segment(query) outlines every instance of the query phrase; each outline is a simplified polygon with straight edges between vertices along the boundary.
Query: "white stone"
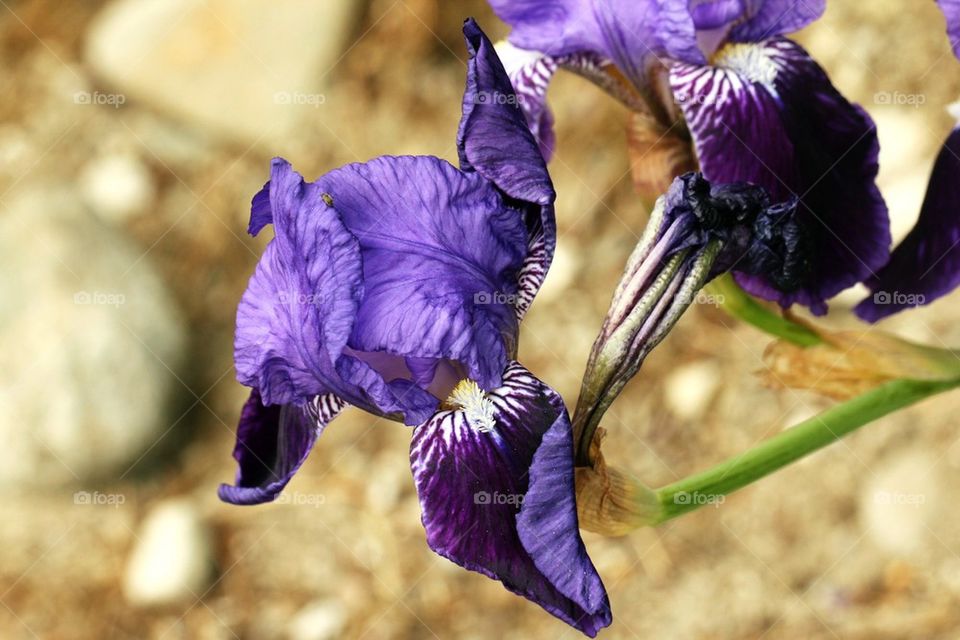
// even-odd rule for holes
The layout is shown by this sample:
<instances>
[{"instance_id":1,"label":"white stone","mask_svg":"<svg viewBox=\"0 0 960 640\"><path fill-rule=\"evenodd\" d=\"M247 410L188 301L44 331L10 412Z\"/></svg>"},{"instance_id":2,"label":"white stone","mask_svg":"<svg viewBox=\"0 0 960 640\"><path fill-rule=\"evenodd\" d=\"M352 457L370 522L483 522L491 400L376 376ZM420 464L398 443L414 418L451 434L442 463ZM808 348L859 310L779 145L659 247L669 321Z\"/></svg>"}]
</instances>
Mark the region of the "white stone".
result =
<instances>
[{"instance_id":1,"label":"white stone","mask_svg":"<svg viewBox=\"0 0 960 640\"><path fill-rule=\"evenodd\" d=\"M200 598L210 583L214 572L210 532L190 503L182 499L162 502L153 507L144 520L137 535L137 540L127 565L123 585L124 596L132 604L143 606L157 606L192 601Z\"/></svg>"},{"instance_id":2,"label":"white stone","mask_svg":"<svg viewBox=\"0 0 960 640\"><path fill-rule=\"evenodd\" d=\"M108 155L91 160L84 168L80 177L80 188L85 201L95 212L109 222L122 222L131 217L145 212L154 201L156 190L149 168L133 154L122 153Z\"/></svg>"},{"instance_id":3,"label":"white stone","mask_svg":"<svg viewBox=\"0 0 960 640\"><path fill-rule=\"evenodd\" d=\"M288 640L330 640L341 637L344 628L348 620L342 604L332 600L324 600L311 603L296 614L289 624L288 631Z\"/></svg>"},{"instance_id":4,"label":"white stone","mask_svg":"<svg viewBox=\"0 0 960 640\"><path fill-rule=\"evenodd\" d=\"M258 0L113 0L96 18L87 39L86 58L92 69L125 97L141 100L178 115L192 123L249 142L275 139L293 132L305 118L318 118L327 99L320 82L335 66L349 42L353 17L362 4L351 0L286 0L277 3Z\"/></svg>"},{"instance_id":5,"label":"white stone","mask_svg":"<svg viewBox=\"0 0 960 640\"><path fill-rule=\"evenodd\" d=\"M905 452L877 465L860 498L860 509L861 519L869 537L877 546L891 553L906 555L921 551L926 544L931 542L932 526L936 523L941 505L941 475L937 468L937 458L925 452Z\"/></svg>"},{"instance_id":6,"label":"white stone","mask_svg":"<svg viewBox=\"0 0 960 640\"><path fill-rule=\"evenodd\" d=\"M708 408L719 387L721 373L719 369L714 363L707 361L699 361L677 367L666 377L664 390L666 406L678 419L690 421L701 418Z\"/></svg>"},{"instance_id":7,"label":"white stone","mask_svg":"<svg viewBox=\"0 0 960 640\"><path fill-rule=\"evenodd\" d=\"M186 393L174 375L182 366L186 341L185 327L169 292L140 247L84 210L73 192L40 184L5 198L0 223L0 329L0 405L4 406L0 427L0 485L71 483L125 472L166 433L174 417L170 404L175 393Z\"/></svg>"}]
</instances>

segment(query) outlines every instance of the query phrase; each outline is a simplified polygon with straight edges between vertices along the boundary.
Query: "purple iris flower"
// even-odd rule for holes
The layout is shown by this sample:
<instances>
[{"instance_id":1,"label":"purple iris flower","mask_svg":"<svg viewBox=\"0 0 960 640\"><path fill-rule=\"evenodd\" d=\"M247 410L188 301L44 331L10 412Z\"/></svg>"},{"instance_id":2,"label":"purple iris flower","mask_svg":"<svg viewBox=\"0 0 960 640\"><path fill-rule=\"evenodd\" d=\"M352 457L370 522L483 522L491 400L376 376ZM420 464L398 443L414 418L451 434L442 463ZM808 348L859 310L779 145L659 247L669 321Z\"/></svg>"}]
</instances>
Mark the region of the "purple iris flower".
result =
<instances>
[{"instance_id":1,"label":"purple iris flower","mask_svg":"<svg viewBox=\"0 0 960 640\"><path fill-rule=\"evenodd\" d=\"M875 125L863 109L847 101L832 85L824 71L801 46L782 36L805 26L822 15L826 0L515 0L489 0L496 13L513 27L510 44L526 51L525 58L514 55L506 62L532 128L550 142L553 134L542 132L549 121L543 98L551 72L571 60L592 60L592 69L612 65L624 84L669 127L677 109L682 113L704 176L713 184L748 182L763 187L775 203L798 198L798 219L810 238L810 271L804 285L785 292L765 274L736 274L737 280L751 293L787 306L798 302L818 314L826 313L826 300L843 290L874 275L888 261L890 238L887 208L876 186L878 147Z\"/></svg>"},{"instance_id":2,"label":"purple iris flower","mask_svg":"<svg viewBox=\"0 0 960 640\"><path fill-rule=\"evenodd\" d=\"M460 565L493 578L590 636L611 623L609 601L579 534L575 497L571 422L559 395L515 361L520 320L544 279L555 248L554 191L541 154L517 105L509 80L488 39L471 19L463 28L470 56L458 139L460 169L436 157L387 156L337 169L307 183L284 160L275 159L269 183L253 199L249 232L255 234L271 223L275 232L238 307L235 350L238 379L253 389L241 416L234 455L239 465L235 486L221 485L220 498L235 505L273 501L303 462L326 425L348 404L414 426L410 457L429 547Z\"/></svg>"}]
</instances>

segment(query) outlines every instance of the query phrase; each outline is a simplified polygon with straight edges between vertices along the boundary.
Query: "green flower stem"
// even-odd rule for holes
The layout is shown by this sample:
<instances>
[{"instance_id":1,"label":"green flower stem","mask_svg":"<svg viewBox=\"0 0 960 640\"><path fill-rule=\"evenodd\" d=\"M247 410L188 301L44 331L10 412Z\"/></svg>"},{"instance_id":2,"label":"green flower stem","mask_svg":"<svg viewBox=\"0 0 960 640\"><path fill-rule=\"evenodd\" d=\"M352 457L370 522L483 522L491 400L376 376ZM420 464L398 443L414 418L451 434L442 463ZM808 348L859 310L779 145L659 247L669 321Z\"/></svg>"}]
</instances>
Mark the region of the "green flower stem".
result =
<instances>
[{"instance_id":1,"label":"green flower stem","mask_svg":"<svg viewBox=\"0 0 960 640\"><path fill-rule=\"evenodd\" d=\"M792 321L773 311L756 300L737 285L732 276L728 273L718 277L707 286L709 292L716 296L721 307L731 315L744 321L767 333L802 347L813 346L824 341L814 330Z\"/></svg>"},{"instance_id":2,"label":"green flower stem","mask_svg":"<svg viewBox=\"0 0 960 640\"><path fill-rule=\"evenodd\" d=\"M773 437L745 452L704 471L665 486L655 491L660 513L651 524L657 524L708 504L717 503L717 498L733 492L835 441L874 420L933 395L960 386L960 379L945 381L922 381L901 379L888 383L835 406Z\"/></svg>"}]
</instances>

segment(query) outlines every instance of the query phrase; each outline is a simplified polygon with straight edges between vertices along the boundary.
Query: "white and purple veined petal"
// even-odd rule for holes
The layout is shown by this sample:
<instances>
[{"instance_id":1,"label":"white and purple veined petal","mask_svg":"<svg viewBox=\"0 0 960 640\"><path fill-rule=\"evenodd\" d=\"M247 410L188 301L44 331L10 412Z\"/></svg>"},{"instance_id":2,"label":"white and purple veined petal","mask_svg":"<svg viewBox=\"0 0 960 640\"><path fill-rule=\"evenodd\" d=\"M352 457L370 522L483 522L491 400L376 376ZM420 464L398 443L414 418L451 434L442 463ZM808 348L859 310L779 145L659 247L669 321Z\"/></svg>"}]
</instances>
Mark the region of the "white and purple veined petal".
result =
<instances>
[{"instance_id":1,"label":"white and purple veined petal","mask_svg":"<svg viewBox=\"0 0 960 640\"><path fill-rule=\"evenodd\" d=\"M960 127L953 130L945 142L935 162L917 223L910 232L891 254L890 260L876 276L867 282L872 294L856 306L855 311L859 317L870 322L875 322L902 310L930 303L955 289L960 283Z\"/></svg>"},{"instance_id":2,"label":"white and purple veined petal","mask_svg":"<svg viewBox=\"0 0 960 640\"><path fill-rule=\"evenodd\" d=\"M539 52L521 49L506 41L496 43L496 51L502 63L516 94L517 101L525 117L528 126L539 147L544 160L549 162L554 153L556 141L553 115L546 102L546 95L550 81L558 68L557 60Z\"/></svg>"},{"instance_id":3,"label":"white and purple veined petal","mask_svg":"<svg viewBox=\"0 0 960 640\"><path fill-rule=\"evenodd\" d=\"M420 501L428 544L435 552L464 567L501 581L506 588L527 598L591 637L611 622L609 604L603 584L591 562L579 534L575 498L572 431L561 397L515 361L504 372L502 386L487 393L470 381L463 381L447 401L454 406L415 428L411 448L411 466Z\"/></svg>"},{"instance_id":4,"label":"white and purple veined petal","mask_svg":"<svg viewBox=\"0 0 960 640\"><path fill-rule=\"evenodd\" d=\"M584 53L595 54L611 60L637 88L646 85L651 68L663 65L670 59L702 64L706 60L698 46L695 26L687 2L675 0L490 0L490 4L499 17L513 28L508 39L516 46L555 57Z\"/></svg>"},{"instance_id":5,"label":"white and purple veined petal","mask_svg":"<svg viewBox=\"0 0 960 640\"><path fill-rule=\"evenodd\" d=\"M714 183L748 182L765 187L775 202L799 197L798 221L810 238L812 270L806 283L791 292L780 289L763 276L737 274L738 281L752 293L787 306L796 303L810 307L815 314L826 313L826 300L843 290L870 277L884 265L889 255L890 234L887 208L876 185L878 146L875 125L863 109L848 102L832 85L825 73L798 44L776 37L760 44L728 44L715 58L712 67L677 63L670 72L671 86L689 126L704 175Z\"/></svg>"},{"instance_id":6,"label":"white and purple veined petal","mask_svg":"<svg viewBox=\"0 0 960 640\"><path fill-rule=\"evenodd\" d=\"M325 428L347 405L333 394L317 396L302 406L288 405L263 406L259 391L254 388L242 411L237 431L237 439L233 455L239 466L234 485L221 485L218 491L219 498L226 502L239 505L258 504L275 500L306 459L317 439Z\"/></svg>"}]
</instances>

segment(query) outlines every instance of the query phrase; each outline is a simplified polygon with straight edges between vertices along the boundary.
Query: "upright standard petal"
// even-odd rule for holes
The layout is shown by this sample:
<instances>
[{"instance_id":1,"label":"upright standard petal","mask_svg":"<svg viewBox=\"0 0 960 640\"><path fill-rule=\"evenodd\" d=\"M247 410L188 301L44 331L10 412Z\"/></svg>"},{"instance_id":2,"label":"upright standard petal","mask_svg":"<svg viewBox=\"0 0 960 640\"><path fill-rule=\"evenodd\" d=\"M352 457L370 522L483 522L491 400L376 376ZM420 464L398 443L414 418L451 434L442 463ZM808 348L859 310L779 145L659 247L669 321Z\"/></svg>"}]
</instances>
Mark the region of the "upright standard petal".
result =
<instances>
[{"instance_id":1,"label":"upright standard petal","mask_svg":"<svg viewBox=\"0 0 960 640\"><path fill-rule=\"evenodd\" d=\"M465 171L475 170L512 198L532 204L549 205L555 200L555 193L540 149L529 128L514 88L491 42L471 18L464 25L463 29L469 57L465 92L463 98L463 111L457 138L461 167Z\"/></svg>"},{"instance_id":2,"label":"upright standard petal","mask_svg":"<svg viewBox=\"0 0 960 640\"><path fill-rule=\"evenodd\" d=\"M264 403L269 405L300 404L317 395L342 389L335 367L350 334L363 292L361 256L358 241L346 228L319 188L306 182L283 159L274 159L266 196L255 196L250 228L259 230L267 220L265 201L269 201L270 218L275 228L275 234L259 263L238 308L235 341L235 362L239 381L260 391Z\"/></svg>"},{"instance_id":3,"label":"upright standard petal","mask_svg":"<svg viewBox=\"0 0 960 640\"><path fill-rule=\"evenodd\" d=\"M278 406L264 406L258 391L254 388L241 413L234 456L239 465L234 486L222 484L217 492L222 501L239 505L258 504L274 500L304 462L315 442L326 426L346 405L334 395L318 396L302 407L292 405Z\"/></svg>"},{"instance_id":4,"label":"upright standard petal","mask_svg":"<svg viewBox=\"0 0 960 640\"><path fill-rule=\"evenodd\" d=\"M855 313L865 320L874 322L904 309L928 303L954 290L960 283L960 128L956 128L948 137L934 165L925 197L917 223L907 236L893 251L889 263L868 283L873 294L856 306Z\"/></svg>"},{"instance_id":5,"label":"upright standard petal","mask_svg":"<svg viewBox=\"0 0 960 640\"><path fill-rule=\"evenodd\" d=\"M775 203L799 197L798 223L810 239L812 271L804 287L784 291L762 276L737 275L742 285L753 293L788 306L796 302L810 307L815 314L826 313L826 299L874 274L888 259L890 239L887 208L876 186L878 147L875 125L863 109L850 103L832 86L825 73L799 45L779 37L759 45L730 44L715 58L715 66L676 65L671 71L671 85L675 95L685 97L680 103L691 131L704 175L713 183L750 182L766 188Z\"/></svg>"},{"instance_id":6,"label":"upright standard petal","mask_svg":"<svg viewBox=\"0 0 960 640\"><path fill-rule=\"evenodd\" d=\"M464 34L469 55L467 78L463 102L463 112L458 131L458 145L462 171L478 173L502 191L517 210L528 231L528 244L520 290L514 304L517 320L521 319L542 283L552 261L556 243L556 225L553 205L555 194L541 150L533 136L512 84L492 44L472 19L464 24Z\"/></svg>"},{"instance_id":7,"label":"upright standard petal","mask_svg":"<svg viewBox=\"0 0 960 640\"><path fill-rule=\"evenodd\" d=\"M518 290L517 279L527 253L527 232L521 217L489 182L477 174L465 174L437 157L380 157L364 164L351 164L323 175L316 183L358 243L362 262L364 292L349 339L349 348L357 352L384 353L410 358L427 358L457 361L487 389L499 386L501 373L516 346L518 325L513 306Z\"/></svg>"},{"instance_id":8,"label":"upright standard petal","mask_svg":"<svg viewBox=\"0 0 960 640\"><path fill-rule=\"evenodd\" d=\"M435 551L459 565L501 581L508 589L531 600L591 637L611 622L609 603L601 580L591 562L579 535L575 502L572 432L561 397L515 362L503 373L504 386L486 394L470 381L464 381L449 398L455 409L441 412L415 429L411 449L411 463L429 546Z\"/></svg>"},{"instance_id":9,"label":"upright standard petal","mask_svg":"<svg viewBox=\"0 0 960 640\"><path fill-rule=\"evenodd\" d=\"M706 60L697 45L694 23L687 2L675 0L489 0L494 11L513 28L509 40L519 47L543 52L554 57L581 52L590 52L610 59L635 84L642 87L646 82L650 68L671 59L700 64Z\"/></svg>"},{"instance_id":10,"label":"upright standard petal","mask_svg":"<svg viewBox=\"0 0 960 640\"><path fill-rule=\"evenodd\" d=\"M947 32L951 47L955 55L960 59L960 0L936 0L938 5L946 18Z\"/></svg>"},{"instance_id":11,"label":"upright standard petal","mask_svg":"<svg viewBox=\"0 0 960 640\"><path fill-rule=\"evenodd\" d=\"M739 42L759 42L777 36L785 35L799 30L821 17L826 9L826 0L744 0L744 19L731 31L731 40Z\"/></svg>"}]
</instances>

